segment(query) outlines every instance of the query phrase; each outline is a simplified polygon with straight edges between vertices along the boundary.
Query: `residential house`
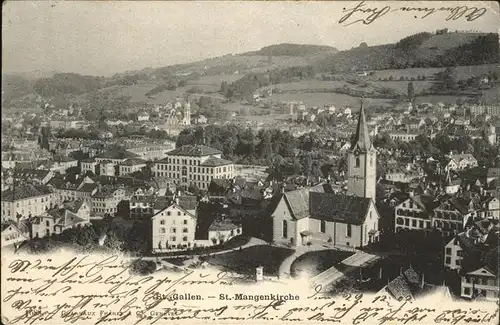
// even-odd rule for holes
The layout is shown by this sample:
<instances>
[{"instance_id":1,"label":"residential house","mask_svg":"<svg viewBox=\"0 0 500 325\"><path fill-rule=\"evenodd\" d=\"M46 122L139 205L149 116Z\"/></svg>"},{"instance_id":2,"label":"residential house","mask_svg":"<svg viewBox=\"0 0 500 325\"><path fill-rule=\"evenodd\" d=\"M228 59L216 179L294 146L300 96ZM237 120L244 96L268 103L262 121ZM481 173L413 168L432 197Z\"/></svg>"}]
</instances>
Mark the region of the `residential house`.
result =
<instances>
[{"instance_id":1,"label":"residential house","mask_svg":"<svg viewBox=\"0 0 500 325\"><path fill-rule=\"evenodd\" d=\"M500 252L496 246L486 253L484 257L468 265L466 265L464 260L464 267L461 272L461 297L474 300L478 299L482 299L490 301L499 301L500 282L499 278L500 274L499 263L498 264Z\"/></svg>"},{"instance_id":2,"label":"residential house","mask_svg":"<svg viewBox=\"0 0 500 325\"><path fill-rule=\"evenodd\" d=\"M439 231L445 236L452 236L464 230L464 228L467 222L475 212L473 201L471 199L460 197L449 197L441 202L434 210L434 214L432 219L433 227Z\"/></svg>"},{"instance_id":3,"label":"residential house","mask_svg":"<svg viewBox=\"0 0 500 325\"><path fill-rule=\"evenodd\" d=\"M118 204L123 200L127 200L129 197L127 192L123 185L108 185L104 186L99 186L97 192L91 197L92 215L93 218L102 218L107 214L113 216L117 211Z\"/></svg>"},{"instance_id":4,"label":"residential house","mask_svg":"<svg viewBox=\"0 0 500 325\"><path fill-rule=\"evenodd\" d=\"M24 222L17 222L10 220L2 220L1 225L1 247L3 248L12 245L16 246L21 243L30 239L29 233L29 229Z\"/></svg>"},{"instance_id":5,"label":"residential house","mask_svg":"<svg viewBox=\"0 0 500 325\"><path fill-rule=\"evenodd\" d=\"M30 184L20 184L11 187L13 188L2 192L1 198L2 210L2 220L11 220L18 221L17 218L26 218L32 215L40 214L50 207L52 196L52 194L47 187Z\"/></svg>"},{"instance_id":6,"label":"residential house","mask_svg":"<svg viewBox=\"0 0 500 325\"><path fill-rule=\"evenodd\" d=\"M432 229L432 222L433 210L436 205L433 197L428 195L419 195L415 196L411 196L399 204L395 208L395 231L397 232L404 229L409 230L426 230L428 231Z\"/></svg>"},{"instance_id":7,"label":"residential house","mask_svg":"<svg viewBox=\"0 0 500 325\"><path fill-rule=\"evenodd\" d=\"M470 154L456 154L454 155L450 155L450 158L445 168L446 171L451 170L463 170L475 167L479 166L478 165L478 163L474 156Z\"/></svg>"},{"instance_id":8,"label":"residential house","mask_svg":"<svg viewBox=\"0 0 500 325\"><path fill-rule=\"evenodd\" d=\"M30 219L31 229L31 238L40 238L56 234L59 234L68 229L82 227L90 224L90 216L91 210L89 204L84 201L77 201L66 204L62 204Z\"/></svg>"},{"instance_id":9,"label":"residential house","mask_svg":"<svg viewBox=\"0 0 500 325\"><path fill-rule=\"evenodd\" d=\"M139 171L143 170L146 166L146 161L139 159L135 158L131 158L126 160L122 163L118 165L119 175L126 175Z\"/></svg>"},{"instance_id":10,"label":"residential house","mask_svg":"<svg viewBox=\"0 0 500 325\"><path fill-rule=\"evenodd\" d=\"M178 197L167 207L157 212L152 218L152 249L153 253L165 252L174 249L184 249L194 247L195 241L196 222L197 214L197 204L196 199Z\"/></svg>"}]
</instances>

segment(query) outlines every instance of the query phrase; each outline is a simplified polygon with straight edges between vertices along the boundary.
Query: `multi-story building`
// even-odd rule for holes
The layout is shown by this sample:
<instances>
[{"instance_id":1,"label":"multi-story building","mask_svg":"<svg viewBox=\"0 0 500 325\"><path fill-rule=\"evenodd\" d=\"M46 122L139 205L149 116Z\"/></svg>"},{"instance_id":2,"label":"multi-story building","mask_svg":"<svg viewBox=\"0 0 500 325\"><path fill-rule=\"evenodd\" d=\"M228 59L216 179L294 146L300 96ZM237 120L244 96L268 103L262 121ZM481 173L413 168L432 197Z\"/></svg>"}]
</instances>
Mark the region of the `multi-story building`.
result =
<instances>
[{"instance_id":1,"label":"multi-story building","mask_svg":"<svg viewBox=\"0 0 500 325\"><path fill-rule=\"evenodd\" d=\"M130 152L145 160L156 160L165 158L168 153L175 148L175 142L166 142L159 145L146 145L134 148L126 149Z\"/></svg>"},{"instance_id":2,"label":"multi-story building","mask_svg":"<svg viewBox=\"0 0 500 325\"><path fill-rule=\"evenodd\" d=\"M91 216L98 219L103 217L107 214L113 216L117 211L118 204L123 200L128 199L128 195L126 189L122 186L117 186L110 185L106 186L100 186L95 194L91 198L92 213Z\"/></svg>"},{"instance_id":3,"label":"multi-story building","mask_svg":"<svg viewBox=\"0 0 500 325\"><path fill-rule=\"evenodd\" d=\"M99 161L99 171L100 171L99 175L111 176L115 176L116 174L115 164L111 161L109 160Z\"/></svg>"},{"instance_id":4,"label":"multi-story building","mask_svg":"<svg viewBox=\"0 0 500 325\"><path fill-rule=\"evenodd\" d=\"M85 226L90 224L90 207L87 202L79 200L60 205L30 219L31 229L31 238L41 238L55 234L59 234L68 229Z\"/></svg>"},{"instance_id":5,"label":"multi-story building","mask_svg":"<svg viewBox=\"0 0 500 325\"><path fill-rule=\"evenodd\" d=\"M440 203L438 207L435 208L432 220L433 227L439 231L445 236L452 236L464 230L465 224L469 218L475 215L473 200L459 197L450 198Z\"/></svg>"},{"instance_id":6,"label":"multi-story building","mask_svg":"<svg viewBox=\"0 0 500 325\"><path fill-rule=\"evenodd\" d=\"M65 201L82 200L90 202L91 198L97 191L98 184L88 177L82 177L72 181L68 181L63 178L55 178L50 181L49 186L51 186L53 191L53 195L52 199L54 204L59 204L65 202Z\"/></svg>"},{"instance_id":7,"label":"multi-story building","mask_svg":"<svg viewBox=\"0 0 500 325\"><path fill-rule=\"evenodd\" d=\"M500 288L498 260L499 259L497 246L486 253L485 258L464 268L461 273L461 297L472 299L483 299L493 301L498 301Z\"/></svg>"},{"instance_id":8,"label":"multi-story building","mask_svg":"<svg viewBox=\"0 0 500 325\"><path fill-rule=\"evenodd\" d=\"M82 174L86 174L88 172L92 172L93 174L97 174L97 171L99 167L99 163L92 158L90 158L81 161L81 172Z\"/></svg>"},{"instance_id":9,"label":"multi-story building","mask_svg":"<svg viewBox=\"0 0 500 325\"><path fill-rule=\"evenodd\" d=\"M30 238L29 234L29 230L27 226L24 222L15 222L12 220L2 220L1 227L1 248L12 245L17 245L29 239Z\"/></svg>"},{"instance_id":10,"label":"multi-story building","mask_svg":"<svg viewBox=\"0 0 500 325\"><path fill-rule=\"evenodd\" d=\"M25 218L37 215L43 212L50 207L52 196L52 194L47 187L33 185L31 184L14 184L12 188L2 192L1 198L2 210L2 219L18 221L18 216L21 218Z\"/></svg>"},{"instance_id":11,"label":"multi-story building","mask_svg":"<svg viewBox=\"0 0 500 325\"><path fill-rule=\"evenodd\" d=\"M139 159L135 158L131 158L126 160L122 163L118 165L118 172L120 176L127 175L133 173L137 171L140 171L146 167L146 161Z\"/></svg>"},{"instance_id":12,"label":"multi-story building","mask_svg":"<svg viewBox=\"0 0 500 325\"><path fill-rule=\"evenodd\" d=\"M489 219L494 219L499 220L500 218L500 199L497 197L493 196L489 196L484 198L479 202L479 209L477 212L477 217L480 219L488 218Z\"/></svg>"},{"instance_id":13,"label":"multi-story building","mask_svg":"<svg viewBox=\"0 0 500 325\"><path fill-rule=\"evenodd\" d=\"M135 219L141 220L145 219L150 218L156 213L168 207L172 202L164 198L154 195L143 195L139 196L135 195L130 199L129 204L130 218L134 220Z\"/></svg>"},{"instance_id":14,"label":"multi-story building","mask_svg":"<svg viewBox=\"0 0 500 325\"><path fill-rule=\"evenodd\" d=\"M432 212L435 205L433 197L424 195L417 196L412 196L395 207L395 232L399 231L403 229L412 230L432 230Z\"/></svg>"},{"instance_id":15,"label":"multi-story building","mask_svg":"<svg viewBox=\"0 0 500 325\"><path fill-rule=\"evenodd\" d=\"M185 198L176 198L169 206L157 212L152 218L152 249L154 253L162 252L174 249L184 249L194 247L197 217L197 203L196 198L189 197Z\"/></svg>"},{"instance_id":16,"label":"multi-story building","mask_svg":"<svg viewBox=\"0 0 500 325\"><path fill-rule=\"evenodd\" d=\"M390 133L389 136L392 140L396 141L396 140L404 142L410 142L415 141L415 139L421 134L417 133Z\"/></svg>"},{"instance_id":17,"label":"multi-story building","mask_svg":"<svg viewBox=\"0 0 500 325\"><path fill-rule=\"evenodd\" d=\"M131 152L125 149L121 148L113 148L111 149L106 151L100 154L96 155L95 160L95 161L100 162L106 161L106 162L110 161L116 165L124 162L128 159L133 158L140 158L138 155Z\"/></svg>"},{"instance_id":18,"label":"multi-story building","mask_svg":"<svg viewBox=\"0 0 500 325\"><path fill-rule=\"evenodd\" d=\"M156 161L152 171L154 176L165 176L175 180L178 185L194 185L203 190L207 190L212 179L226 179L234 177L234 166L232 162L221 158L221 151L202 145L191 146L187 145L175 149L168 153L166 158Z\"/></svg>"},{"instance_id":19,"label":"multi-story building","mask_svg":"<svg viewBox=\"0 0 500 325\"><path fill-rule=\"evenodd\" d=\"M476 222L466 228L466 230L460 233L450 240L445 247L444 258L444 266L447 268L458 271L462 270L463 260L467 258L474 261L482 255L482 251L489 248L498 246L498 221L494 220L483 219Z\"/></svg>"},{"instance_id":20,"label":"multi-story building","mask_svg":"<svg viewBox=\"0 0 500 325\"><path fill-rule=\"evenodd\" d=\"M477 167L478 163L476 158L470 154L454 154L456 155L451 155L449 160L445 168L446 171L453 170L464 170L470 168Z\"/></svg>"}]
</instances>

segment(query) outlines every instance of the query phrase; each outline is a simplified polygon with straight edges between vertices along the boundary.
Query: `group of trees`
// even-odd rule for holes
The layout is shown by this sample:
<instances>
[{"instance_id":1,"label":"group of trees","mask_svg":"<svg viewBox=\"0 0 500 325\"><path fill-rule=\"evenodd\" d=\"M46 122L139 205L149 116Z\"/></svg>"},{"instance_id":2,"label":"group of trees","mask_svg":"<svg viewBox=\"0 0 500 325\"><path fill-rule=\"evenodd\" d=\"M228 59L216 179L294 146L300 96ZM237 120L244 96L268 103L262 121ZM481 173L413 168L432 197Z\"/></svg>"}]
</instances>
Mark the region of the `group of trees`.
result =
<instances>
[{"instance_id":1,"label":"group of trees","mask_svg":"<svg viewBox=\"0 0 500 325\"><path fill-rule=\"evenodd\" d=\"M406 156L411 159L413 156L418 155L422 157L433 157L444 162L445 156L451 152L457 153L462 152L471 153L478 161L479 166L492 167L496 166L497 157L500 153L500 147L492 145L484 138L478 139L473 139L466 135L460 137L452 138L445 133L441 133L431 140L428 136L420 135L414 141L410 142L394 141L386 134L381 134L374 138L374 143L375 147L389 149L389 150L398 149L407 154Z\"/></svg>"},{"instance_id":2,"label":"group of trees","mask_svg":"<svg viewBox=\"0 0 500 325\"><path fill-rule=\"evenodd\" d=\"M254 92L259 88L271 85L290 82L298 80L307 79L314 77L315 72L312 66L302 66L298 67L291 67L280 69L275 69L266 73L254 73L248 74L231 84L227 84L224 80L221 84L221 88L219 92L227 98L237 97L236 98L251 100Z\"/></svg>"},{"instance_id":3,"label":"group of trees","mask_svg":"<svg viewBox=\"0 0 500 325\"><path fill-rule=\"evenodd\" d=\"M59 73L50 78L43 78L39 79L34 83L33 88L36 93L44 97L50 97L65 94L81 94L91 92L100 89L106 85L106 81L104 77L90 76L84 76L74 73Z\"/></svg>"},{"instance_id":4,"label":"group of trees","mask_svg":"<svg viewBox=\"0 0 500 325\"><path fill-rule=\"evenodd\" d=\"M197 144L203 144L221 150L225 158L244 164L258 164L270 167L270 172L278 178L296 174L302 174L306 176L325 176L336 172L335 163L322 153L322 146L321 137L315 133L311 133L295 138L290 132L273 129L267 129L254 132L249 128L245 128L234 125L218 126L210 125L204 128L198 127L182 130L177 139L177 146Z\"/></svg>"}]
</instances>

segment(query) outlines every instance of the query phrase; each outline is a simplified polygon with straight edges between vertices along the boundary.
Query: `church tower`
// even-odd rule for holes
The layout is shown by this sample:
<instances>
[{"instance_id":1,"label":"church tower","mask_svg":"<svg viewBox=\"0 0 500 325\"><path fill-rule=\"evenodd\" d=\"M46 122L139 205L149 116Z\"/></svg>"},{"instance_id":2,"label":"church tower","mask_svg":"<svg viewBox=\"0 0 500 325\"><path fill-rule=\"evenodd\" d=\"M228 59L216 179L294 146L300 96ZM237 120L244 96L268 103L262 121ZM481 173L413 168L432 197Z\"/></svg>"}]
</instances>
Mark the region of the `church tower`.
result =
<instances>
[{"instance_id":1,"label":"church tower","mask_svg":"<svg viewBox=\"0 0 500 325\"><path fill-rule=\"evenodd\" d=\"M361 103L361 108L359 114L358 122L354 139L348 152L348 174L347 195L370 198L375 202L376 194L376 151L370 139L368 128L366 121L363 103Z\"/></svg>"},{"instance_id":2,"label":"church tower","mask_svg":"<svg viewBox=\"0 0 500 325\"><path fill-rule=\"evenodd\" d=\"M184 117L183 124L186 125L190 125L191 123L191 116L190 103L189 101L185 103L184 110Z\"/></svg>"}]
</instances>

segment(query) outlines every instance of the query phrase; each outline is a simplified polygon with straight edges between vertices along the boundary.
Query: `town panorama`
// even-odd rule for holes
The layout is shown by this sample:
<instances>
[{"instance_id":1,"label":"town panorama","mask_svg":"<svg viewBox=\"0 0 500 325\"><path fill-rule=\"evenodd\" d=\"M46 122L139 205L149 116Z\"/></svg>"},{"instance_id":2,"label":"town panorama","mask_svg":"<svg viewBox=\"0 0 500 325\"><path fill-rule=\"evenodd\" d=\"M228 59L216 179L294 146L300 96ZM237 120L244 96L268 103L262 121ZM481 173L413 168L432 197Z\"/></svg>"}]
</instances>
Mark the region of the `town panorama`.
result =
<instances>
[{"instance_id":1,"label":"town panorama","mask_svg":"<svg viewBox=\"0 0 500 325\"><path fill-rule=\"evenodd\" d=\"M327 44L296 44L285 40L248 52L231 53L198 61L126 71L104 76L72 72L2 73L1 249L30 254L49 253L63 246L79 252L123 252L136 258L132 268L139 274L148 275L165 269L181 271L211 267L243 275L248 282L308 278L332 294L365 292L382 293L397 300L414 299L433 291L457 300L497 300L499 296L500 142L500 79L498 34L470 30L442 29L410 33L394 41L375 45L364 41L342 50ZM240 293L234 299L266 300L286 294L266 292L261 295Z\"/></svg>"}]
</instances>

